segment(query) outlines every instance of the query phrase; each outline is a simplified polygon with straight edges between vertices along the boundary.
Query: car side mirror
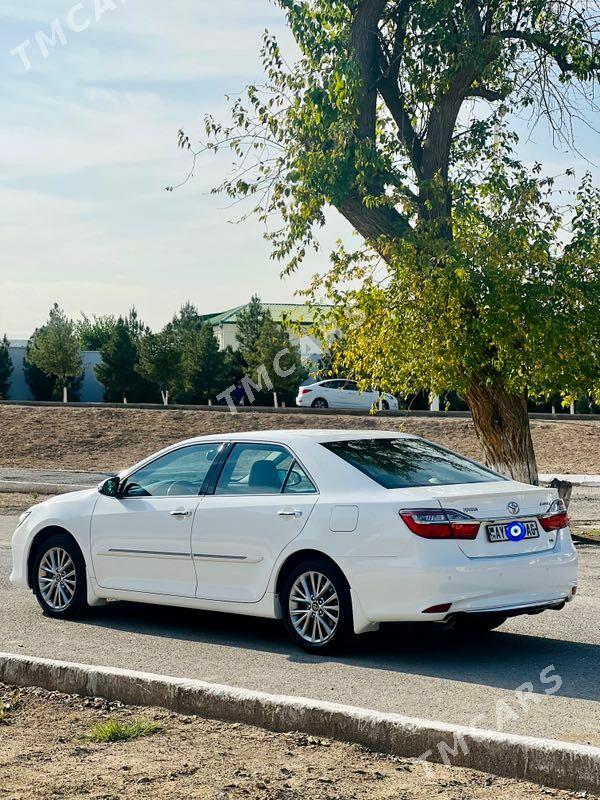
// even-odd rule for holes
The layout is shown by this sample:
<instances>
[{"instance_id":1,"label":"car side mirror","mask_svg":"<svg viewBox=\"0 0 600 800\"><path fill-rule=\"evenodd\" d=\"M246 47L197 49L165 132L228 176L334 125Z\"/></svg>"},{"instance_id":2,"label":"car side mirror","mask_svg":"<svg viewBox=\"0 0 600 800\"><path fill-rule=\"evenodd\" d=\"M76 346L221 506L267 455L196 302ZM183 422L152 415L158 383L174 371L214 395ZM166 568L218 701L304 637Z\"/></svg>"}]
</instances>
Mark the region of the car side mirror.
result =
<instances>
[{"instance_id":1,"label":"car side mirror","mask_svg":"<svg viewBox=\"0 0 600 800\"><path fill-rule=\"evenodd\" d=\"M119 477L116 476L109 478L100 484L98 488L99 493L108 497L118 497L120 493L120 481Z\"/></svg>"}]
</instances>

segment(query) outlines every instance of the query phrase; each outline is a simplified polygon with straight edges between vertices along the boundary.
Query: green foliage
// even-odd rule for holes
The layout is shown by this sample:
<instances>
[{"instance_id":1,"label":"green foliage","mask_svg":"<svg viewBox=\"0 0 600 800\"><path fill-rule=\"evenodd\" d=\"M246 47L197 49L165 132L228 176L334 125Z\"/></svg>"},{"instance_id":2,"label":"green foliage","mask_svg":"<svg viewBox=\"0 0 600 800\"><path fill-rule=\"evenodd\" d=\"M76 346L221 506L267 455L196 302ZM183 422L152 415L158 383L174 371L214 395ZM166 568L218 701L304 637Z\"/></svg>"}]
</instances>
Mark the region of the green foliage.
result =
<instances>
[{"instance_id":1,"label":"green foliage","mask_svg":"<svg viewBox=\"0 0 600 800\"><path fill-rule=\"evenodd\" d=\"M49 401L54 399L54 394L56 381L55 377L46 374L34 364L30 361L30 355L33 344L40 329L36 329L28 341L23 365L25 378L34 399L38 401Z\"/></svg>"},{"instance_id":2,"label":"green foliage","mask_svg":"<svg viewBox=\"0 0 600 800\"><path fill-rule=\"evenodd\" d=\"M119 316L114 330L108 341L101 349L102 362L95 367L96 376L105 388L106 397L108 401L119 402L128 396L135 388L138 382L138 375L135 369L138 357L136 344L126 320Z\"/></svg>"},{"instance_id":3,"label":"green foliage","mask_svg":"<svg viewBox=\"0 0 600 800\"><path fill-rule=\"evenodd\" d=\"M269 312L266 312L260 328L260 332L253 353L247 356L248 370L250 376L254 382L259 383L259 371L262 367L266 368L274 388L287 401L295 397L299 385L307 376L307 372L302 363L299 348L291 343L289 335L283 326L274 321Z\"/></svg>"},{"instance_id":4,"label":"green foliage","mask_svg":"<svg viewBox=\"0 0 600 800\"><path fill-rule=\"evenodd\" d=\"M491 164L482 183L455 203L453 241L443 244L434 238L419 237L397 243L393 262L382 287L380 268L369 272L362 257L358 265L351 254L338 253L334 279L342 283L360 275L360 286L336 293L335 323L346 335L333 346L338 366L380 386L385 390L407 394L427 386L439 395L453 390L467 396L474 375L491 384L500 376L509 392L539 400L559 392L566 403L579 394L600 393L600 196L586 177L568 216L564 208L557 210L550 202L552 182L532 176L521 167L495 164ZM571 224L569 245L562 244L569 215Z\"/></svg>"},{"instance_id":5,"label":"green foliage","mask_svg":"<svg viewBox=\"0 0 600 800\"><path fill-rule=\"evenodd\" d=\"M10 344L5 334L0 341L0 399L7 399L11 384L11 376L13 372L13 366L9 351Z\"/></svg>"},{"instance_id":6,"label":"green foliage","mask_svg":"<svg viewBox=\"0 0 600 800\"><path fill-rule=\"evenodd\" d=\"M254 294L246 308L237 315L237 337L240 352L249 364L256 351L257 345L261 332L261 328L266 317L266 313L263 309L260 297Z\"/></svg>"},{"instance_id":7,"label":"green foliage","mask_svg":"<svg viewBox=\"0 0 600 800\"><path fill-rule=\"evenodd\" d=\"M141 737L145 737L153 734L161 730L161 726L153 721L142 719L136 719L129 721L109 720L105 722L94 725L90 731L87 738L92 741L108 743L133 740Z\"/></svg>"},{"instance_id":8,"label":"green foliage","mask_svg":"<svg viewBox=\"0 0 600 800\"><path fill-rule=\"evenodd\" d=\"M81 319L76 322L76 331L79 337L82 350L91 351L100 351L110 338L115 328L117 320L113 315L94 315L90 317L83 313Z\"/></svg>"},{"instance_id":9,"label":"green foliage","mask_svg":"<svg viewBox=\"0 0 600 800\"><path fill-rule=\"evenodd\" d=\"M225 125L206 117L207 150L230 149L240 169L214 189L237 201L247 199L266 227L274 258L285 261L285 272L296 268L316 241L329 206L335 207L361 236L365 245L353 253L335 252L330 272L313 282L308 295L315 301L329 299L339 307L332 320L348 335L333 348L348 372L391 391L491 388L475 426L488 455L503 442L487 423L494 418L498 429L511 420L498 421L498 399L507 393L523 406L525 397L558 390L568 394L598 381L596 239L594 220L581 201L573 211L573 242L565 247L548 182L521 167L513 152L519 139L507 124L513 114L530 113L534 124L543 117L557 139L571 143L571 117L585 114L585 100L592 102L600 67L600 15L596 5L549 0L500 0L495 3L398 0L279 0L301 55L290 67L274 38L266 33L261 52L266 78L264 86L251 85L233 105L231 122ZM180 132L179 146L198 156L185 132ZM520 419L522 440L529 438L525 414ZM506 451L493 460L496 465L508 463ZM524 462L515 445L511 458Z\"/></svg>"},{"instance_id":10,"label":"green foliage","mask_svg":"<svg viewBox=\"0 0 600 800\"><path fill-rule=\"evenodd\" d=\"M147 334L140 340L138 362L135 366L136 371L149 382L155 384L159 387L164 403L168 404L169 398L175 394L181 382L181 365L182 355L174 335L167 330L157 334Z\"/></svg>"},{"instance_id":11,"label":"green foliage","mask_svg":"<svg viewBox=\"0 0 600 800\"><path fill-rule=\"evenodd\" d=\"M119 317L109 338L100 350L102 362L95 366L96 377L105 388L105 399L110 402L120 402L126 400L130 402L145 402L152 403L158 401L159 395L156 382L149 380L137 370L141 343L144 337L150 335L150 330L139 317L134 306L129 312L127 317Z\"/></svg>"},{"instance_id":12,"label":"green foliage","mask_svg":"<svg viewBox=\"0 0 600 800\"><path fill-rule=\"evenodd\" d=\"M214 399L226 384L226 360L225 353L220 350L211 325L201 321L199 329L185 330L180 337L182 378L183 388L179 395L182 402L195 404L206 403L208 399Z\"/></svg>"},{"instance_id":13,"label":"green foliage","mask_svg":"<svg viewBox=\"0 0 600 800\"><path fill-rule=\"evenodd\" d=\"M47 375L55 378L57 383L61 388L68 387L69 380L79 377L83 371L80 344L73 321L68 318L56 303L51 310L48 322L36 332L27 356L29 363L36 367Z\"/></svg>"}]
</instances>

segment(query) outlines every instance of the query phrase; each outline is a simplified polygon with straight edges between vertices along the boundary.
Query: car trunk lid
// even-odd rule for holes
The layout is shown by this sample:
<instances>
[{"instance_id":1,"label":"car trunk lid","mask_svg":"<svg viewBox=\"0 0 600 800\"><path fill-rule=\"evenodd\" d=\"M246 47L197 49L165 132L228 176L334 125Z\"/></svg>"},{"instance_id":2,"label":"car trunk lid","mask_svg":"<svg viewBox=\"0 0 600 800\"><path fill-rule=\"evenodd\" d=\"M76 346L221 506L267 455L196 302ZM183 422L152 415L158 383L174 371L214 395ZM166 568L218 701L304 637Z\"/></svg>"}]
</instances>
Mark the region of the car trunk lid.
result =
<instances>
[{"instance_id":1,"label":"car trunk lid","mask_svg":"<svg viewBox=\"0 0 600 800\"><path fill-rule=\"evenodd\" d=\"M464 554L471 558L507 556L541 552L554 548L556 540L556 531L546 532L539 521L539 517L545 514L558 496L553 490L530 486L511 481L450 486L445 486L442 493L436 493L436 499L442 508L453 509L471 517L481 523L477 537L473 540L458 541L457 544ZM509 527L516 522L524 524L527 536L515 541L508 537L506 533L507 527L514 537L518 529Z\"/></svg>"}]
</instances>

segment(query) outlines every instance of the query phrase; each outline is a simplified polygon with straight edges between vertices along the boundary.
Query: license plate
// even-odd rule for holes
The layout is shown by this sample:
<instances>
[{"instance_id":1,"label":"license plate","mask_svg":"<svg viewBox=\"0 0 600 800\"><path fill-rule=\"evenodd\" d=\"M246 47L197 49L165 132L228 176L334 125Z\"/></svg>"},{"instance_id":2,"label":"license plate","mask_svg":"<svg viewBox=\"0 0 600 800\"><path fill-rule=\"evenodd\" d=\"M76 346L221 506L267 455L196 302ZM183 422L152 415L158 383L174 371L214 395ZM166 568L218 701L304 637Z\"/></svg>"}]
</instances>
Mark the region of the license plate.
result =
<instances>
[{"instance_id":1,"label":"license plate","mask_svg":"<svg viewBox=\"0 0 600 800\"><path fill-rule=\"evenodd\" d=\"M487 525L487 534L490 542L494 542L515 541L508 537L507 532L511 523L505 523L501 524ZM525 522L526 532L524 539L530 539L539 538L540 535L538 526L535 521Z\"/></svg>"}]
</instances>

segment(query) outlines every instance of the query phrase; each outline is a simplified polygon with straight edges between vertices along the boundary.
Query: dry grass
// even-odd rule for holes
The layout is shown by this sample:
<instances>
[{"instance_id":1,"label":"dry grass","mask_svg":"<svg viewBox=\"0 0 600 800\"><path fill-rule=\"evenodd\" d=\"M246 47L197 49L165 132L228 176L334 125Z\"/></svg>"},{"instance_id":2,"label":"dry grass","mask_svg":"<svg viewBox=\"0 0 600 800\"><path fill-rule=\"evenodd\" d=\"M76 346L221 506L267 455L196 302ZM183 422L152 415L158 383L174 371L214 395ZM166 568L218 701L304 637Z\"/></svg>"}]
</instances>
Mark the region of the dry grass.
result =
<instances>
[{"instance_id":1,"label":"dry grass","mask_svg":"<svg viewBox=\"0 0 600 800\"><path fill-rule=\"evenodd\" d=\"M127 409L0 406L0 463L5 467L53 468L109 471L123 468L161 447L192 436L237 431L289 428L359 428L400 430L418 434L477 459L483 457L471 421L464 418L387 418L285 414L238 413L176 410L170 411ZM600 473L600 422L557 422L533 421L532 428L541 472Z\"/></svg>"},{"instance_id":2,"label":"dry grass","mask_svg":"<svg viewBox=\"0 0 600 800\"><path fill-rule=\"evenodd\" d=\"M49 498L47 495L43 496L37 494L23 493L8 493L0 492L0 515L18 515L33 505Z\"/></svg>"},{"instance_id":3,"label":"dry grass","mask_svg":"<svg viewBox=\"0 0 600 800\"><path fill-rule=\"evenodd\" d=\"M80 799L152 798L156 800L357 800L507 800L547 800L548 795L564 800L575 794L466 770L436 764L428 768L417 761L372 753L361 747L296 733L278 734L238 724L228 724L177 715L158 709L144 709L144 717L161 726L161 734L113 742L91 742L86 736L91 726L117 719L125 727L139 716L141 709L125 708L117 704L31 689L23 691L8 724L0 726L0 796L16 800L38 800L50 798ZM0 685L0 698L10 690Z\"/></svg>"}]
</instances>

